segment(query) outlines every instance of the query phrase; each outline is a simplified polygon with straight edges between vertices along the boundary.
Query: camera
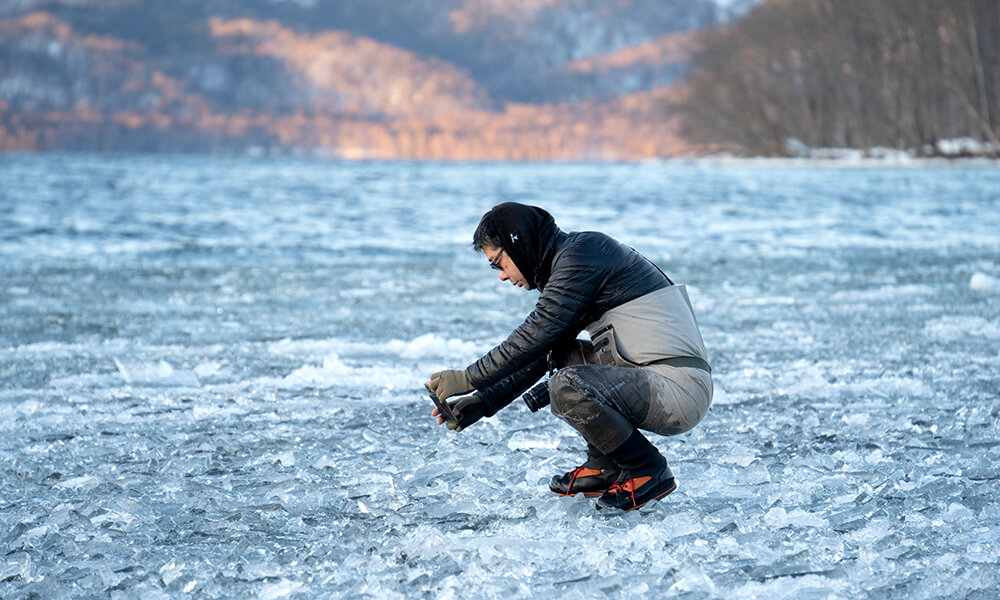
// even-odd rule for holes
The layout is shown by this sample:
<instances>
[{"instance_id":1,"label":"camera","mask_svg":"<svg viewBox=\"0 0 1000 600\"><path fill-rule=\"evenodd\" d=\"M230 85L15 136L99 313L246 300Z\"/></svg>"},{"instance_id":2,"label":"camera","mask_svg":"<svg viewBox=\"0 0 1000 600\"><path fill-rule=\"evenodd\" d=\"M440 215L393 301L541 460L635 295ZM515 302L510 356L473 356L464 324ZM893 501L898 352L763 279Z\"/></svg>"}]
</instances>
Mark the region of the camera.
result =
<instances>
[{"instance_id":1,"label":"camera","mask_svg":"<svg viewBox=\"0 0 1000 600\"><path fill-rule=\"evenodd\" d=\"M523 394L522 398L531 412L536 412L550 403L550 399L548 387L548 379L535 385Z\"/></svg>"}]
</instances>

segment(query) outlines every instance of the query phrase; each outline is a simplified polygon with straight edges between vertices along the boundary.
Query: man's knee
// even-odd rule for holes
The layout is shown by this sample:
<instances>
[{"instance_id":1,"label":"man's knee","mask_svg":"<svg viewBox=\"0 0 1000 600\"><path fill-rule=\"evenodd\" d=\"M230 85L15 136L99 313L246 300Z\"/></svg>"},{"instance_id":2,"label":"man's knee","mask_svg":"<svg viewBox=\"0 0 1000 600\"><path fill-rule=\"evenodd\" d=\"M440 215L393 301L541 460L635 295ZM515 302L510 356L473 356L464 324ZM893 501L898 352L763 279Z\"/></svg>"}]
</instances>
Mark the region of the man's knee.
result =
<instances>
[{"instance_id":1,"label":"man's knee","mask_svg":"<svg viewBox=\"0 0 1000 600\"><path fill-rule=\"evenodd\" d=\"M577 372L579 367L566 367L556 372L549 380L549 390L552 413L557 416L563 418L580 410L582 405L589 403L583 392L581 382Z\"/></svg>"}]
</instances>

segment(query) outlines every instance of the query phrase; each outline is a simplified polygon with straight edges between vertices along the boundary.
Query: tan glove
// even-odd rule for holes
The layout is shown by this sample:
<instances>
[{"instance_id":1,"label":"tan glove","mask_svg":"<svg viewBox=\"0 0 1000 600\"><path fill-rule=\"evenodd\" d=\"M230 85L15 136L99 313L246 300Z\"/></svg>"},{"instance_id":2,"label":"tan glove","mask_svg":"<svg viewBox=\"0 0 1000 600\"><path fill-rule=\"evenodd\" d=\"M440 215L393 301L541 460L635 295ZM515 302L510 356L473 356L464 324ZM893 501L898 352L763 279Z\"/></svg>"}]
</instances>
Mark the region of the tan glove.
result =
<instances>
[{"instance_id":1,"label":"tan glove","mask_svg":"<svg viewBox=\"0 0 1000 600\"><path fill-rule=\"evenodd\" d=\"M435 395L442 401L454 395L465 394L474 390L474 389L463 370L445 370L433 374L430 378L429 386Z\"/></svg>"}]
</instances>

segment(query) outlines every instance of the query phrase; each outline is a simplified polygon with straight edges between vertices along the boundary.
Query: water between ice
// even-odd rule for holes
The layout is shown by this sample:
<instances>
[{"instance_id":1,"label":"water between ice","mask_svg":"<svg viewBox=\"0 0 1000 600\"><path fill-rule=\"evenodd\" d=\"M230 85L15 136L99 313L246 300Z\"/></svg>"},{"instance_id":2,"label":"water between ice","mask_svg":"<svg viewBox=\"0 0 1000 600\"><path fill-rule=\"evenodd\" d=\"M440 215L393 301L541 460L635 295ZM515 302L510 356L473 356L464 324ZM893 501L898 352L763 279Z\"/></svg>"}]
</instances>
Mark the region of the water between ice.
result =
<instances>
[{"instance_id":1,"label":"water between ice","mask_svg":"<svg viewBox=\"0 0 1000 600\"><path fill-rule=\"evenodd\" d=\"M690 165L428 165L154 157L5 157L0 170L0 598L129 597L384 598L531 597L992 598L1000 587L1000 418L1000 172L990 169L784 169ZM530 310L534 296L502 285L467 243L480 213L506 199L544 205L567 230L601 229L633 245L689 287L715 368L716 398L706 421L684 436L655 439L680 479L679 491L626 516L601 514L587 498L555 498L545 488L549 476L575 466L583 447L573 432L547 412L531 414L519 403L458 435L434 426L420 383L435 369L462 367L495 344Z\"/></svg>"}]
</instances>

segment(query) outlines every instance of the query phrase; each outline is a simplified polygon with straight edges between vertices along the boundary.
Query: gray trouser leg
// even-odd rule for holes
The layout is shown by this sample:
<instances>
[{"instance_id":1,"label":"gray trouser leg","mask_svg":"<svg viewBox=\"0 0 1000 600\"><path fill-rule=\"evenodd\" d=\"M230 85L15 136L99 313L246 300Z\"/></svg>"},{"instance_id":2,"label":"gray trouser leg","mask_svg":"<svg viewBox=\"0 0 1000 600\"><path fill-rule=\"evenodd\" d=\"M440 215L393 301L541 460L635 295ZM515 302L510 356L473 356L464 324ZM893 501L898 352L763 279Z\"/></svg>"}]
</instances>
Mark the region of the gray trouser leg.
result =
<instances>
[{"instance_id":1,"label":"gray trouser leg","mask_svg":"<svg viewBox=\"0 0 1000 600\"><path fill-rule=\"evenodd\" d=\"M664 435L678 434L688 430L698 423L707 411L711 399L712 389L710 376L695 369L661 369L618 367L586 364L561 368L549 381L552 412L580 432L591 445L607 455L625 442L636 428Z\"/></svg>"}]
</instances>

